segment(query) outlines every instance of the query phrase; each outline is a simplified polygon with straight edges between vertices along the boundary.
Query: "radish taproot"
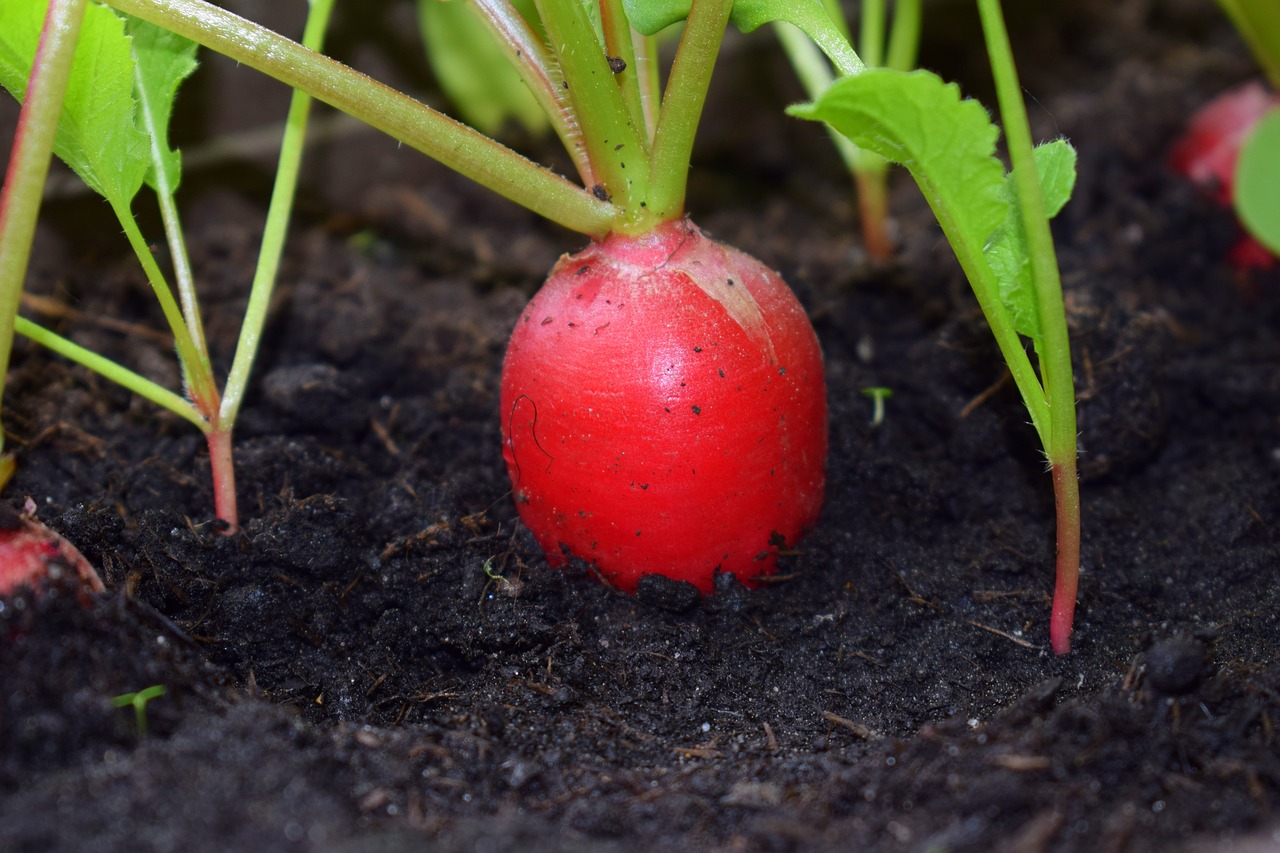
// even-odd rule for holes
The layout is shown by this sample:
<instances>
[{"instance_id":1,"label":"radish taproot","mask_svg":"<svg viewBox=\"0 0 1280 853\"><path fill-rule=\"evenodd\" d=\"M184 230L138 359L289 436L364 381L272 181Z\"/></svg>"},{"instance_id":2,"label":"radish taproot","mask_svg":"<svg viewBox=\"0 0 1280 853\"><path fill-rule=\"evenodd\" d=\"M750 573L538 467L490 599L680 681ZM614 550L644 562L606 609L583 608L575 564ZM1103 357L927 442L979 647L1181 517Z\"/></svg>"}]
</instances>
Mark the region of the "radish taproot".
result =
<instances>
[{"instance_id":1,"label":"radish taproot","mask_svg":"<svg viewBox=\"0 0 1280 853\"><path fill-rule=\"evenodd\" d=\"M775 571L778 550L791 546L816 522L824 496L827 425L823 365L817 339L801 305L778 275L748 255L712 240L687 220L676 220L637 237L613 235L561 260L520 317L508 348L502 378L503 448L520 516L555 566L575 556L591 563L614 585L632 592L643 575L652 573L690 582L710 593L717 572L732 573L746 584Z\"/></svg>"}]
</instances>

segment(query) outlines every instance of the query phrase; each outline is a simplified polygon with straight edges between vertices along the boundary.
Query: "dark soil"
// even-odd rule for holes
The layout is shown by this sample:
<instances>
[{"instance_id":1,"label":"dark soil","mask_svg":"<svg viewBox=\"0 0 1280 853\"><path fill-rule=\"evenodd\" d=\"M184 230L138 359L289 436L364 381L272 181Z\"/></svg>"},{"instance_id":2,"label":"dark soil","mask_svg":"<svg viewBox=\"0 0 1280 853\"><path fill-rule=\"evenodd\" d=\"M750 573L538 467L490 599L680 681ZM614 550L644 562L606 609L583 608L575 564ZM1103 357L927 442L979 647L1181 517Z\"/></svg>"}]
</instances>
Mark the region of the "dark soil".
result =
<instances>
[{"instance_id":1,"label":"dark soil","mask_svg":"<svg viewBox=\"0 0 1280 853\"><path fill-rule=\"evenodd\" d=\"M18 349L4 419L21 460L8 502L26 497L103 572L109 592L85 609L66 588L0 601L0 850L1147 850L1280 847L1280 584L1280 274L1237 275L1223 260L1237 226L1163 168L1164 152L1191 108L1251 73L1245 54L1211 3L1095 2L1014 18L1037 137L1069 136L1081 151L1079 189L1056 224L1078 363L1086 563L1072 654L1057 658L1046 649L1054 538L1051 485L1021 406L957 267L913 185L896 178L900 261L873 269L860 252L847 186L820 130L778 115L798 95L763 34L735 44L719 79L695 165L690 208L701 226L780 269L810 309L827 357L832 445L824 519L767 589L749 592L731 579L699 602L659 582L628 598L579 571L551 571L515 517L498 447L497 383L506 334L556 255L582 243L368 132L350 132L316 149L257 378L236 436L243 533L217 535L202 439L189 425L30 345ZM158 311L101 204L73 195L48 204L30 286L68 309L43 321L176 386L170 343L147 333L123 335L101 318L159 329ZM238 156L188 176L186 216L218 360L229 361L258 238L268 166ZM246 122L278 119L285 92L213 59L184 109L188 146L225 125L193 105L248 102ZM923 61L991 103L968 5L937 4ZM397 20L347 35L336 50L375 72L399 77L411 63L373 48ZM159 684L167 693L145 705L146 734L112 698ZM892 387L884 424L873 429L864 386Z\"/></svg>"}]
</instances>

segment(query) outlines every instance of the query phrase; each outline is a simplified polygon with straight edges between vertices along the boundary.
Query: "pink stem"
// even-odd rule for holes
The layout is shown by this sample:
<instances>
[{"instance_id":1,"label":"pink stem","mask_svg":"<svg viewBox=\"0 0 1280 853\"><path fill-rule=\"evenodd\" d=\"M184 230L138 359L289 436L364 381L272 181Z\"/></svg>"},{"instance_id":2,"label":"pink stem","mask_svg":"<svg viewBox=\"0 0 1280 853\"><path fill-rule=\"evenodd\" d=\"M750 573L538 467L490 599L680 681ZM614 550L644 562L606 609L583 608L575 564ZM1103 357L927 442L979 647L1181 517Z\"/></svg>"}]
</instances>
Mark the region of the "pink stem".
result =
<instances>
[{"instance_id":1,"label":"pink stem","mask_svg":"<svg viewBox=\"0 0 1280 853\"><path fill-rule=\"evenodd\" d=\"M239 531L231 430L214 428L206 434L210 457L216 516L228 525L223 532L229 534Z\"/></svg>"},{"instance_id":2,"label":"pink stem","mask_svg":"<svg viewBox=\"0 0 1280 853\"><path fill-rule=\"evenodd\" d=\"M1056 582L1050 621L1050 637L1052 650L1059 655L1070 652L1070 643L1077 597L1080 556L1080 504L1076 460L1073 454L1065 462L1053 464L1051 468L1054 485L1057 520Z\"/></svg>"},{"instance_id":3,"label":"pink stem","mask_svg":"<svg viewBox=\"0 0 1280 853\"><path fill-rule=\"evenodd\" d=\"M873 169L856 171L855 176L864 243L869 258L876 263L884 263L892 259L894 251L893 243L888 232L888 205L887 172L884 167Z\"/></svg>"}]
</instances>

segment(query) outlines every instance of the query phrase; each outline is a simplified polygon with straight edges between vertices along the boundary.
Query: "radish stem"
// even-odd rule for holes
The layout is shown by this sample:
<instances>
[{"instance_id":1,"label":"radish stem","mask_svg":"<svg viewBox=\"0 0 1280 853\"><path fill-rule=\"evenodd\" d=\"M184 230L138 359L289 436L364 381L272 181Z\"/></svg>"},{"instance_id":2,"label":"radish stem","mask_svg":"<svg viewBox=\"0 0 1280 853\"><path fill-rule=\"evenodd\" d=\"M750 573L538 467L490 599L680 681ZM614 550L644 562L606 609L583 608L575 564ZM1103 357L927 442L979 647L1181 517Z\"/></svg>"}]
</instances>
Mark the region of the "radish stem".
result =
<instances>
[{"instance_id":1,"label":"radish stem","mask_svg":"<svg viewBox=\"0 0 1280 853\"><path fill-rule=\"evenodd\" d=\"M342 64L307 49L293 41L201 0L109 0L109 6L170 30L262 72L358 118L509 199L568 228L590 236L602 236L610 231L618 212L617 208L478 132Z\"/></svg>"},{"instance_id":2,"label":"radish stem","mask_svg":"<svg viewBox=\"0 0 1280 853\"><path fill-rule=\"evenodd\" d=\"M1023 224L1028 242L1041 334L1038 356L1048 419L1047 431L1039 430L1053 475L1058 527L1055 597L1051 621L1051 640L1055 653L1064 654L1069 650L1079 571L1080 535L1079 489L1076 470L1077 434L1074 385L1062 289L1042 190L1036 172L1029 124L1008 38L998 0L979 0L978 4L999 101Z\"/></svg>"},{"instance_id":3,"label":"radish stem","mask_svg":"<svg viewBox=\"0 0 1280 853\"><path fill-rule=\"evenodd\" d=\"M0 200L0 398L4 390L12 349L13 334L45 181L49 169L56 132L72 67L75 48L85 9L85 0L50 0L38 49L29 79ZM0 452L4 446L4 433L0 428Z\"/></svg>"}]
</instances>

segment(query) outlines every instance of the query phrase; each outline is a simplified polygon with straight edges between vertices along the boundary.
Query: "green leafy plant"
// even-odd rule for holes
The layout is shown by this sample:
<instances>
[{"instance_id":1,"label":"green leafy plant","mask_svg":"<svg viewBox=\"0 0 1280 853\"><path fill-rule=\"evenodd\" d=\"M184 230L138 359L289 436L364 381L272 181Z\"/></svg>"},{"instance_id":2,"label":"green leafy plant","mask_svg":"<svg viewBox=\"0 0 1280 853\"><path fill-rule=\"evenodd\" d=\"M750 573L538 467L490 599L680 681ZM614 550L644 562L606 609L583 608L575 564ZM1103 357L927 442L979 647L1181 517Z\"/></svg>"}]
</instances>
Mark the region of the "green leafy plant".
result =
<instances>
[{"instance_id":1,"label":"green leafy plant","mask_svg":"<svg viewBox=\"0 0 1280 853\"><path fill-rule=\"evenodd\" d=\"M893 241L889 227L887 161L877 153L859 147L846 136L833 132L832 137L841 158L854 178L864 245L870 258L879 262L887 261L893 254ZM870 67L886 67L906 72L915 66L921 27L921 0L897 0L893 5L892 27L886 38L886 0L864 0L860 7L859 50L862 60ZM831 65L808 37L790 25L780 23L774 25L779 39L808 95L816 99L835 79ZM825 7L832 19L848 38L849 29L838 0L825 0Z\"/></svg>"},{"instance_id":2,"label":"green leafy plant","mask_svg":"<svg viewBox=\"0 0 1280 853\"><path fill-rule=\"evenodd\" d=\"M182 158L168 143L168 125L178 87L195 68L195 43L170 31L83 0L13 0L0 5L0 83L24 103L0 212L0 378L8 362L14 331L96 371L193 423L206 435L211 460L216 514L228 531L239 526L231 437L261 336L289 220L311 98L298 92L291 108L259 259L238 347L224 388L220 389L215 378L176 201ZM29 250L51 149L112 207L161 306L170 329L181 366L185 397L16 314ZM144 184L153 190L163 222L177 294L155 258L132 210L136 195ZM315 0L304 42L319 48L333 0Z\"/></svg>"},{"instance_id":3,"label":"green leafy plant","mask_svg":"<svg viewBox=\"0 0 1280 853\"><path fill-rule=\"evenodd\" d=\"M925 71L903 72L879 67L835 82L814 103L791 108L792 115L826 122L858 145L906 167L921 187L970 282L1041 441L1053 479L1057 509L1057 579L1050 625L1051 644L1057 653L1069 651L1078 583L1080 543L1080 524L1074 387L1062 292L1048 220L1065 204L1074 183L1075 151L1061 140L1034 148L998 0L978 0L1013 168L1008 176L994 155L997 131L978 102L960 99L958 88ZM1024 337L1032 342L1039 366L1039 374L1025 350Z\"/></svg>"},{"instance_id":4,"label":"green leafy plant","mask_svg":"<svg viewBox=\"0 0 1280 853\"><path fill-rule=\"evenodd\" d=\"M504 450L519 511L555 565L571 554L594 563L603 576L630 590L649 565L675 566L672 574L708 589L717 571L735 572L749 581L771 570L777 551L814 521L821 500L826 443L825 404L817 342L793 297L773 273L738 251L707 239L683 214L688 163L707 88L727 22L747 33L772 22L792 25L812 40L842 78L794 115L825 120L865 151L907 166L925 191L988 317L1049 457L1059 505L1059 577L1051 626L1055 650L1067 650L1080 548L1073 393L1061 294L1047 221L1069 195L1074 157L1064 142L1033 149L996 0L981 1L1014 167L1009 176L993 155L997 132L981 107L931 75L866 67L820 0L536 0L537 27L508 0L474 0L472 7L543 109L579 172L580 185L561 178L484 135L292 41L199 0L108 0L112 8L204 45L349 112L505 197L592 239L587 249L562 259L517 326L504 369L502 403ZM652 64L654 34L680 21L684 28L664 86ZM733 394L729 375L750 376L751 394ZM795 408L778 420L772 387ZM1041 365L1038 377L1021 337L1031 339ZM662 350L667 359L634 356ZM719 458L749 462L724 468Z\"/></svg>"},{"instance_id":5,"label":"green leafy plant","mask_svg":"<svg viewBox=\"0 0 1280 853\"><path fill-rule=\"evenodd\" d=\"M751 475L760 481L747 489L727 470L717 478L701 477L714 490L701 505L718 506L717 494L744 502L732 555L707 538L713 527L697 523L695 515L660 505L682 490L649 483L650 547L675 547L675 559L653 560L641 555L596 552L592 531L556 529L527 513L551 500L535 486L535 475L548 467L519 464L534 451L517 447L530 430L521 422L532 390L519 392L514 341L504 376L508 466L516 486L518 505L554 563L565 559L558 542L577 542L577 554L593 562L617 584L629 588L646 565L678 566L708 588L717 569L755 575L770 571L777 551L813 523L821 502L826 441L825 398L816 339L784 284L753 261L705 238L684 219L684 194L690 151L731 3L714 0L659 9L644 4L645 23L637 27L636 11L622 2L602 2L596 12L573 0L546 0L537 4L541 29L536 29L506 0L473 4L492 32L509 35L502 47L552 120L583 180L580 187L532 163L489 138L290 41L204 3L121 0L111 6L213 48L352 113L513 200L594 239L590 250L631 263L647 253L649 268L678 274L671 286L690 287L727 313L733 327L759 349L761 365L775 365L774 377L751 388L796 387L782 392L799 407L787 419L770 423L766 406L753 416L772 437L765 441L742 428L712 430L730 445L680 441L677 446L730 459L740 455L735 442L784 454L771 463L762 458ZM839 68L858 69L862 65L817 3L775 3L734 10L734 19L745 31L781 18L810 31ZM658 75L642 69L637 56L653 56L650 34L680 19L686 23L666 85L658 92ZM584 429L567 412L604 412L603 407L556 408L542 390L536 408L538 437ZM729 414L718 397L715 404L668 407L705 429ZM604 506L584 508L573 516L619 527ZM694 304L670 293L645 307L655 315L669 314L668 306ZM686 252L686 267L662 262L677 246ZM689 530L676 534L662 528L667 519L683 519ZM571 389L580 399L594 387L577 383ZM576 478L593 483L601 472L577 472ZM574 470L563 452L555 472ZM612 324L609 336L624 334L625 323ZM558 287L568 287L569 276L552 276ZM608 286L627 287L624 278L608 278ZM584 364L603 365L602 358L584 355ZM708 468L693 463L680 477ZM693 335L694 327L681 327L672 334ZM779 471L779 481L767 482L768 472ZM717 364L710 351L703 365ZM675 433L657 437L671 444ZM606 440L606 429L590 432ZM614 304L641 305L627 298ZM652 254L666 244L666 256Z\"/></svg>"}]
</instances>

